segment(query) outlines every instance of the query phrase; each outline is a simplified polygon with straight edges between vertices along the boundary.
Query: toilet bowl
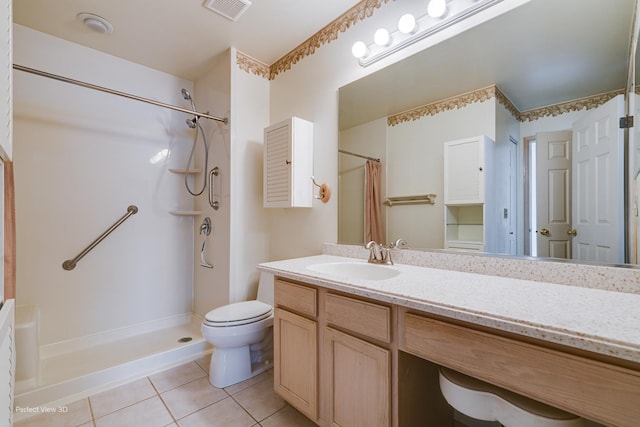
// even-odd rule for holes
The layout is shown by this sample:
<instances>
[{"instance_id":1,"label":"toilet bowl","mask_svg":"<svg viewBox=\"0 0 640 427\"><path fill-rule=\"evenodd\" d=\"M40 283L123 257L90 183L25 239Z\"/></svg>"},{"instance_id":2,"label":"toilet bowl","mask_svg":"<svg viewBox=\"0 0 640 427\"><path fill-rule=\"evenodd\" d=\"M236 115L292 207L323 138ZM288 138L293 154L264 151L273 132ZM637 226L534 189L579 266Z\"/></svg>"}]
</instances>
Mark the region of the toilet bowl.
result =
<instances>
[{"instance_id":1,"label":"toilet bowl","mask_svg":"<svg viewBox=\"0 0 640 427\"><path fill-rule=\"evenodd\" d=\"M207 341L213 345L213 349L210 366L209 381L214 387L223 388L250 378L263 372L272 367L273 341L273 275L266 273L261 273L258 289L258 295L256 300L234 303L217 308L207 313L201 325L202 334Z\"/></svg>"}]
</instances>

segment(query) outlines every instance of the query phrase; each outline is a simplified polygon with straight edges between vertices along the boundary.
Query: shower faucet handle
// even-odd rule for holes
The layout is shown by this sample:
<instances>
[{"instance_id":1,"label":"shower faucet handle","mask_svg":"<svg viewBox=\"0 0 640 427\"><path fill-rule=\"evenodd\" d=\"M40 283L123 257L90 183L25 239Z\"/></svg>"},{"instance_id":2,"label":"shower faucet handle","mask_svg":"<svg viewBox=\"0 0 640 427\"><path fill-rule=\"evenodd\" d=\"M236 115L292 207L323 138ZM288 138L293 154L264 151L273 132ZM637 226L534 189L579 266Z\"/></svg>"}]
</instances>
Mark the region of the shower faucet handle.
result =
<instances>
[{"instance_id":1,"label":"shower faucet handle","mask_svg":"<svg viewBox=\"0 0 640 427\"><path fill-rule=\"evenodd\" d=\"M207 236L211 235L210 234L212 225L211 220L209 217L205 217L200 227L200 233L198 234L203 234L203 233Z\"/></svg>"},{"instance_id":2,"label":"shower faucet handle","mask_svg":"<svg viewBox=\"0 0 640 427\"><path fill-rule=\"evenodd\" d=\"M394 242L390 244L390 249L400 248L403 247L407 245L407 241L405 239L399 238Z\"/></svg>"}]
</instances>

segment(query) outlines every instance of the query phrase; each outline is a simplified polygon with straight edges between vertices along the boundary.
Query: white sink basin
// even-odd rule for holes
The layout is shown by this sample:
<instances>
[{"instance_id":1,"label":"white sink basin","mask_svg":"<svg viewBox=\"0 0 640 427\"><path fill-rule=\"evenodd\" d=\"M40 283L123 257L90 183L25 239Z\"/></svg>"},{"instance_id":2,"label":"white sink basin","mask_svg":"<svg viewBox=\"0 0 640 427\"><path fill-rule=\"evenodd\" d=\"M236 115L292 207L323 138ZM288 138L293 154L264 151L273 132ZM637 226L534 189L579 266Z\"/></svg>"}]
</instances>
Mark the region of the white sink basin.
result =
<instances>
[{"instance_id":1,"label":"white sink basin","mask_svg":"<svg viewBox=\"0 0 640 427\"><path fill-rule=\"evenodd\" d=\"M392 278L400 274L400 271L392 267L388 266L362 262L336 262L332 263L327 263L315 264L305 267L313 271L332 275L350 279L381 280Z\"/></svg>"}]
</instances>

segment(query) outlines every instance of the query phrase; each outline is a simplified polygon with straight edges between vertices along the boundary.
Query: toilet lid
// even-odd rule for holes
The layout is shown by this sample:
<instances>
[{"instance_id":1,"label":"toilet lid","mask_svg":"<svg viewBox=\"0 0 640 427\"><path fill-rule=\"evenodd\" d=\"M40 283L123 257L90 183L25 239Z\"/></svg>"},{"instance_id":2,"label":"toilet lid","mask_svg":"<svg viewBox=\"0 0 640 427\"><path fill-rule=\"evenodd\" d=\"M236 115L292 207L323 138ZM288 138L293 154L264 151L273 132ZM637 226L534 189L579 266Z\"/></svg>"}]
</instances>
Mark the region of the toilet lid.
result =
<instances>
[{"instance_id":1,"label":"toilet lid","mask_svg":"<svg viewBox=\"0 0 640 427\"><path fill-rule=\"evenodd\" d=\"M240 325L255 322L266 318L270 316L272 311L272 306L257 300L234 303L214 309L207 313L205 317L205 323L211 326L219 327Z\"/></svg>"}]
</instances>

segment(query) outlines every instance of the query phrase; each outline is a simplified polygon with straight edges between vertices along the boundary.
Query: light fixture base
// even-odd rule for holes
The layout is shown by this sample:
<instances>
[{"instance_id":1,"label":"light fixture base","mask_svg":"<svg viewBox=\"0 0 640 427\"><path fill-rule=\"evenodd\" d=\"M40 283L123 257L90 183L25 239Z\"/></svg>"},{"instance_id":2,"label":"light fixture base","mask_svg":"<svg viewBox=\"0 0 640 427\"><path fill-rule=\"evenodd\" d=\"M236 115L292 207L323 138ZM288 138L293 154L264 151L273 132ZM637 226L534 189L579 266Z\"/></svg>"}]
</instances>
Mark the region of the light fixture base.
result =
<instances>
[{"instance_id":1,"label":"light fixture base","mask_svg":"<svg viewBox=\"0 0 640 427\"><path fill-rule=\"evenodd\" d=\"M104 34L113 32L113 26L109 21L102 17L98 15L91 13L80 13L75 17L88 28L95 32Z\"/></svg>"},{"instance_id":2,"label":"light fixture base","mask_svg":"<svg viewBox=\"0 0 640 427\"><path fill-rule=\"evenodd\" d=\"M490 7L503 1L504 0L459 0L446 5L451 10L446 18L433 23L433 18L427 14L417 19L416 27L417 31L406 34L398 30L394 31L391 35L392 43L387 47L381 47L373 43L367 47L369 54L359 58L359 63L362 67L366 67L375 63L438 32L466 19ZM460 4L456 8L456 3Z\"/></svg>"}]
</instances>

